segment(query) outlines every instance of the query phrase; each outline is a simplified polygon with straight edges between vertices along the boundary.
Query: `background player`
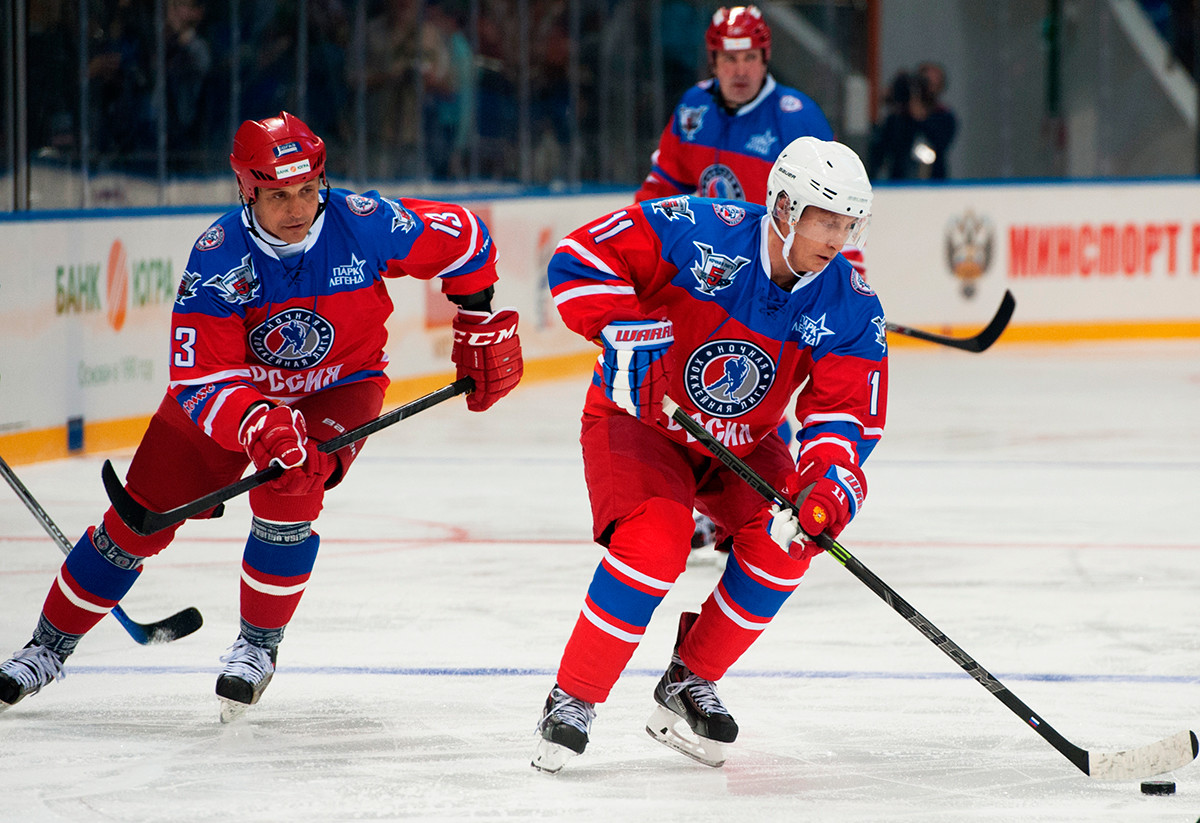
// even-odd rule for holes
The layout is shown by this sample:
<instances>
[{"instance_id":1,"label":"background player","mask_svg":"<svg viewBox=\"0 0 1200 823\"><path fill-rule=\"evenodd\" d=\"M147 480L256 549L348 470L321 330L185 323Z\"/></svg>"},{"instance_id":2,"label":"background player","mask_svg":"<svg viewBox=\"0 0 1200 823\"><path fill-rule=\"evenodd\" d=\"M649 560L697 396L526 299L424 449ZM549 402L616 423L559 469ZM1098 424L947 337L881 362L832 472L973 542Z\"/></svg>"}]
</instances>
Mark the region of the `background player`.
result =
<instances>
[{"instance_id":1,"label":"background player","mask_svg":"<svg viewBox=\"0 0 1200 823\"><path fill-rule=\"evenodd\" d=\"M860 508L867 489L861 466L883 433L887 390L885 319L878 298L839 252L847 243L861 244L872 201L871 185L857 154L841 144L804 136L787 147L770 170L765 206L680 196L621 209L580 228L561 241L548 269L553 296L567 326L603 347L584 407L581 441L596 541L605 547L544 708L533 766L553 773L586 747L596 704L604 701L639 643L654 611L687 565L695 505L733 537L731 556L715 589L696 614L682 614L675 653L653 696L658 706L647 727L653 737L709 765L720 765L739 728L717 694L715 684L770 623L819 551L811 542L791 543L800 531L837 535ZM660 408L664 393L772 483L800 499L800 518L775 516L759 495L666 418ZM795 410L801 425L798 466L775 429L800 385Z\"/></svg>"},{"instance_id":2,"label":"background player","mask_svg":"<svg viewBox=\"0 0 1200 823\"><path fill-rule=\"evenodd\" d=\"M469 210L446 203L394 199L328 188L325 144L299 119L283 111L276 117L242 123L235 136L230 158L243 206L227 213L200 236L191 253L174 305L169 387L132 460L126 479L128 493L148 508L163 512L237 480L252 460L258 470L276 462L287 471L249 494L253 519L242 562L240 596L241 630L216 684L224 721L233 719L258 700L274 673L278 646L308 582L320 538L311 528L322 508L325 492L342 482L363 441L326 455L316 445L378 416L387 385L384 324L393 309L384 277L440 278L442 292L457 305L452 356L459 376L473 376L477 388L467 399L468 408L482 412L516 385L524 371L514 309L491 310L497 253L486 226ZM0 666L0 711L61 676L63 662L82 638L130 590L146 560L170 544L178 525L148 536L137 535L110 507L70 552L50 590L30 643Z\"/></svg>"},{"instance_id":3,"label":"background player","mask_svg":"<svg viewBox=\"0 0 1200 823\"><path fill-rule=\"evenodd\" d=\"M772 33L756 5L718 8L706 33L705 41L712 78L702 81L685 92L661 136L658 148L651 157L651 171L634 197L638 201L680 194L743 200L758 204L765 202L767 174L781 149L803 135L832 141L834 135L821 109L810 97L795 89L778 84L768 70Z\"/></svg>"}]
</instances>

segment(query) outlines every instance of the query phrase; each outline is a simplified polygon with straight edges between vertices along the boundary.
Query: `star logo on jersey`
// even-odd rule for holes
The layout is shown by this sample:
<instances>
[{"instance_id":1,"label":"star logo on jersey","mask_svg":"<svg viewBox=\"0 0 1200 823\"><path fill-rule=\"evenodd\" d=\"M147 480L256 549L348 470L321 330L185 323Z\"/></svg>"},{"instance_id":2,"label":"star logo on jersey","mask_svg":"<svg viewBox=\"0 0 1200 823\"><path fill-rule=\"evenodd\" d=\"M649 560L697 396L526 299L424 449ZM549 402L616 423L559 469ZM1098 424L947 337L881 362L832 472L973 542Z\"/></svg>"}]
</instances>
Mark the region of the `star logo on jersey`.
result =
<instances>
[{"instance_id":1,"label":"star logo on jersey","mask_svg":"<svg viewBox=\"0 0 1200 823\"><path fill-rule=\"evenodd\" d=\"M352 253L351 264L334 267L329 281L329 286L334 287L348 285L355 285L364 283L366 279L364 268L367 261L358 259L356 255Z\"/></svg>"},{"instance_id":2,"label":"star logo on jersey","mask_svg":"<svg viewBox=\"0 0 1200 823\"><path fill-rule=\"evenodd\" d=\"M203 284L217 290L220 297L227 302L236 305L249 303L258 296L261 284L253 268L251 261L251 256L248 252L242 259L241 265L223 274L213 276Z\"/></svg>"},{"instance_id":3,"label":"star logo on jersey","mask_svg":"<svg viewBox=\"0 0 1200 823\"><path fill-rule=\"evenodd\" d=\"M870 321L876 328L876 341L881 347L886 355L887 349L886 324L884 317L880 316L876 316Z\"/></svg>"},{"instance_id":4,"label":"star logo on jersey","mask_svg":"<svg viewBox=\"0 0 1200 823\"><path fill-rule=\"evenodd\" d=\"M358 194L349 194L346 198L346 202L348 207L351 212L359 216L367 216L374 212L378 206L377 200Z\"/></svg>"},{"instance_id":5,"label":"star logo on jersey","mask_svg":"<svg viewBox=\"0 0 1200 823\"><path fill-rule=\"evenodd\" d=\"M184 270L177 292L175 303L182 305L187 300L193 297L197 294L197 286L200 279L200 274Z\"/></svg>"},{"instance_id":6,"label":"star logo on jersey","mask_svg":"<svg viewBox=\"0 0 1200 823\"><path fill-rule=\"evenodd\" d=\"M816 347L825 336L834 335L833 331L826 327L826 315L823 314L815 320L806 315L802 315L800 322L793 325L793 330L799 332L803 343L810 347Z\"/></svg>"},{"instance_id":7,"label":"star logo on jersey","mask_svg":"<svg viewBox=\"0 0 1200 823\"><path fill-rule=\"evenodd\" d=\"M332 348L334 339L334 328L326 319L307 308L293 307L273 315L250 332L247 338L251 349L258 358L266 364L291 370L301 370L310 368L320 363Z\"/></svg>"},{"instance_id":8,"label":"star logo on jersey","mask_svg":"<svg viewBox=\"0 0 1200 823\"><path fill-rule=\"evenodd\" d=\"M771 388L776 372L776 363L763 349L746 340L716 340L707 342L695 350L688 359L684 372L685 388L690 399L699 410L716 417L728 418L741 416L757 406Z\"/></svg>"},{"instance_id":9,"label":"star logo on jersey","mask_svg":"<svg viewBox=\"0 0 1200 823\"><path fill-rule=\"evenodd\" d=\"M712 247L697 241L692 241L701 253L701 259L693 265L691 272L697 281L701 292L710 295L731 285L735 276L750 260L741 256L734 258L715 253Z\"/></svg>"},{"instance_id":10,"label":"star logo on jersey","mask_svg":"<svg viewBox=\"0 0 1200 823\"><path fill-rule=\"evenodd\" d=\"M694 224L696 219L690 209L688 196L680 196L653 202L652 207L653 212L663 215L668 220L685 219Z\"/></svg>"},{"instance_id":11,"label":"star logo on jersey","mask_svg":"<svg viewBox=\"0 0 1200 823\"><path fill-rule=\"evenodd\" d=\"M677 116L681 131L688 142L693 141L696 133L701 129L704 117L708 109L707 105L695 107L681 106L677 109Z\"/></svg>"},{"instance_id":12,"label":"star logo on jersey","mask_svg":"<svg viewBox=\"0 0 1200 823\"><path fill-rule=\"evenodd\" d=\"M416 226L416 221L412 214L396 201L384 197L383 200L393 212L393 217L391 229L392 234L398 229L406 233L412 230Z\"/></svg>"},{"instance_id":13,"label":"star logo on jersey","mask_svg":"<svg viewBox=\"0 0 1200 823\"><path fill-rule=\"evenodd\" d=\"M769 128L765 133L758 135L752 135L748 140L745 146L747 151L754 152L764 156L772 155L772 147L774 143L778 142L778 138L773 135Z\"/></svg>"}]
</instances>

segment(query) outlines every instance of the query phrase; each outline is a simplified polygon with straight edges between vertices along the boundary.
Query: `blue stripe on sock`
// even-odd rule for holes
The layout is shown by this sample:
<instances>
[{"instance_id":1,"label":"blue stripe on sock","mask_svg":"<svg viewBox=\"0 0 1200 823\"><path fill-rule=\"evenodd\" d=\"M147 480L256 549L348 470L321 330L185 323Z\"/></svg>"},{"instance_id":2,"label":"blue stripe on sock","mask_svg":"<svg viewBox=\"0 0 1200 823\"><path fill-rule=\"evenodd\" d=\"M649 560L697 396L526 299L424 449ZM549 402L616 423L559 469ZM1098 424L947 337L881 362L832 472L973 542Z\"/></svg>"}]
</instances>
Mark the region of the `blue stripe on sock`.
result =
<instances>
[{"instance_id":1,"label":"blue stripe on sock","mask_svg":"<svg viewBox=\"0 0 1200 823\"><path fill-rule=\"evenodd\" d=\"M782 591L768 587L751 578L738 561L736 557L731 553L722 577L722 581L726 594L741 608L750 614L763 618L771 618L778 612L792 592Z\"/></svg>"},{"instance_id":2,"label":"blue stripe on sock","mask_svg":"<svg viewBox=\"0 0 1200 823\"><path fill-rule=\"evenodd\" d=\"M127 593L137 579L139 572L135 569L122 569L107 560L98 551L89 535L85 534L79 541L69 554L65 562L65 567L78 584L95 597L103 600L118 601Z\"/></svg>"},{"instance_id":3,"label":"blue stripe on sock","mask_svg":"<svg viewBox=\"0 0 1200 823\"><path fill-rule=\"evenodd\" d=\"M635 589L614 577L603 564L599 564L587 594L595 604L606 613L632 626L643 627L647 626L655 609L664 597L647 594Z\"/></svg>"},{"instance_id":4,"label":"blue stripe on sock","mask_svg":"<svg viewBox=\"0 0 1200 823\"><path fill-rule=\"evenodd\" d=\"M286 577L291 577L309 574L313 569L319 546L319 535L312 533L310 537L302 542L286 546L266 542L251 534L248 538L243 557L244 561L252 568L265 574Z\"/></svg>"}]
</instances>

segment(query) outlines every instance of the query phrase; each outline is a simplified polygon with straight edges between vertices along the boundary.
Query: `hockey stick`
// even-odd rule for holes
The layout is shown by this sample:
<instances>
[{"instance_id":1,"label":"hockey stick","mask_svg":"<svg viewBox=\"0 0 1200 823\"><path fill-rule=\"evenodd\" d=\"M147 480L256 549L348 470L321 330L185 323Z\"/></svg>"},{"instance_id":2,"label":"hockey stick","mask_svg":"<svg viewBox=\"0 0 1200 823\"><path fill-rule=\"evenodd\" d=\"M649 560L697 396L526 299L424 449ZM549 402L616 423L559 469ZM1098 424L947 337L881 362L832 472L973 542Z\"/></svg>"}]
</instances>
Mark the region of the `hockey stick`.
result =
<instances>
[{"instance_id":1,"label":"hockey stick","mask_svg":"<svg viewBox=\"0 0 1200 823\"><path fill-rule=\"evenodd\" d=\"M1141 780L1186 766L1200 753L1200 742L1193 731L1187 730L1142 747L1118 752L1089 752L1068 741L890 587L837 542L823 533L812 538L817 543L955 662L1083 772L1093 778L1111 780ZM663 407L665 412L716 457L766 499L798 512L796 505L727 448L669 398L664 398Z\"/></svg>"},{"instance_id":2,"label":"hockey stick","mask_svg":"<svg viewBox=\"0 0 1200 823\"><path fill-rule=\"evenodd\" d=\"M155 512L145 507L132 497L124 487L110 462L106 460L102 469L102 479L107 493L117 514L132 530L141 535L153 534L212 508L223 502L279 477L283 472L283 468L273 464L220 489L165 512ZM350 445L365 437L452 397L474 391L475 385L472 378L464 377L440 389L383 414L375 419L320 444L317 450L328 454Z\"/></svg>"},{"instance_id":3,"label":"hockey stick","mask_svg":"<svg viewBox=\"0 0 1200 823\"><path fill-rule=\"evenodd\" d=\"M991 346L1001 335L1007 326L1015 308L1015 299L1010 290L1006 290L998 310L987 326L975 336L967 338L959 338L940 335L889 322L885 324L887 331L930 342L975 353L982 352Z\"/></svg>"},{"instance_id":4,"label":"hockey stick","mask_svg":"<svg viewBox=\"0 0 1200 823\"><path fill-rule=\"evenodd\" d=\"M110 611L136 642L143 645L169 642L191 634L202 626L202 614L194 607L190 607L155 623L143 624L132 620L118 604ZM6 461L0 458L0 471L8 483L65 556L71 552L73 546L24 485Z\"/></svg>"}]
</instances>

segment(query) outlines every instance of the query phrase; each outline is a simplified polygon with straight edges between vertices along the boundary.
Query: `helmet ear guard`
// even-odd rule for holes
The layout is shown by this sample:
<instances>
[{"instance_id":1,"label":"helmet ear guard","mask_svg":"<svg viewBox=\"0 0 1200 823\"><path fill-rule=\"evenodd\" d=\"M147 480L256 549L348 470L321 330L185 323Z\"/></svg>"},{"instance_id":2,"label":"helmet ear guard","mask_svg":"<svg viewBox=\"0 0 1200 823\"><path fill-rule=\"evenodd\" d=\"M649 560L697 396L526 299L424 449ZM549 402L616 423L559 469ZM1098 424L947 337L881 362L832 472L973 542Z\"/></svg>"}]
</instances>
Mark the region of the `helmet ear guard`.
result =
<instances>
[{"instance_id":1,"label":"helmet ear guard","mask_svg":"<svg viewBox=\"0 0 1200 823\"><path fill-rule=\"evenodd\" d=\"M325 171L326 153L324 143L302 120L282 110L278 116L259 121L249 120L242 123L234 137L230 163L237 179L240 195L248 206L256 202L256 188L280 188L319 179L328 187Z\"/></svg>"}]
</instances>

